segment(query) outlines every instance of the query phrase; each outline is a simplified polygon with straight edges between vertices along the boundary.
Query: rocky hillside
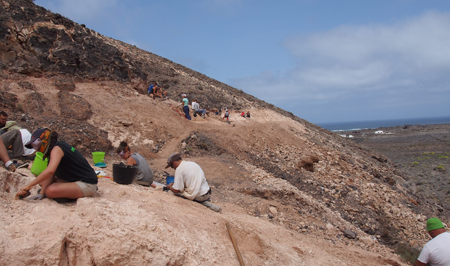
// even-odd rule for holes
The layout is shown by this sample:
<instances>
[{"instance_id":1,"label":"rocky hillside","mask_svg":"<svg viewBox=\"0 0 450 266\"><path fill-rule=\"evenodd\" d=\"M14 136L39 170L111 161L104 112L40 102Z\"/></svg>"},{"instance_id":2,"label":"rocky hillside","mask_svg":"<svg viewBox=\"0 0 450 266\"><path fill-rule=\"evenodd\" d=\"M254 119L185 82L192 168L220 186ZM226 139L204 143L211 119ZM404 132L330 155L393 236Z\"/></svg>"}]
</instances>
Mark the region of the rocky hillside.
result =
<instances>
[{"instance_id":1,"label":"rocky hillside","mask_svg":"<svg viewBox=\"0 0 450 266\"><path fill-rule=\"evenodd\" d=\"M112 150L122 140L127 140L133 149L146 157L160 182L164 182L162 173L167 156L176 151L182 151L185 159L197 162L201 165L213 190L213 201L223 208L222 214L216 214L195 203L176 198L158 190L133 185L123 186L102 178L97 196L68 204L59 204L48 199L38 202L14 201L14 195L18 188L33 178L29 170L23 169L13 174L0 169L0 211L5 214L0 219L0 264L103 265L138 264L165 265L238 265L225 225L228 221L233 227L247 265L401 265L405 264L393 251L405 256L429 240L423 229L427 217L438 216L447 222L449 218L409 190L410 174L397 171L389 159L243 92L173 62L119 41L108 38L57 14L52 13L26 0L0 0L0 59L1 72L0 105L21 126L31 131L40 126L48 126L58 131L62 139L73 145L89 158L92 151L106 151L107 173L112 176L112 163L118 159ZM206 108L228 107L231 111L231 124L225 123L222 118L211 113L205 120L198 117L189 122L180 115L180 93L187 93L189 99L198 98ZM149 82L158 81L168 87L168 100L152 99L144 94ZM251 111L252 118L243 118L238 115L239 110Z\"/></svg>"}]
</instances>

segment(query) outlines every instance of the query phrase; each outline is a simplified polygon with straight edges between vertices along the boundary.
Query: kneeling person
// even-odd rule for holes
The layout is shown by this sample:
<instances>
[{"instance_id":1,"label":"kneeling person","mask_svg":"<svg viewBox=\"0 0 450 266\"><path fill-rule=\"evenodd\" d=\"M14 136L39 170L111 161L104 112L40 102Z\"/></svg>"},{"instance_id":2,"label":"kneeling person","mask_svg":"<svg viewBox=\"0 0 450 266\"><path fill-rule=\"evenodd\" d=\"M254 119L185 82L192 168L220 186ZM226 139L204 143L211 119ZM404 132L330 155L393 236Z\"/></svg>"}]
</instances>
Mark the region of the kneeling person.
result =
<instances>
[{"instance_id":1,"label":"kneeling person","mask_svg":"<svg viewBox=\"0 0 450 266\"><path fill-rule=\"evenodd\" d=\"M148 163L144 157L137 153L131 153L130 149L128 145L125 141L122 141L116 151L120 157L126 161L128 165L136 165L138 168L135 178L135 182L141 185L146 186L157 187L153 182L153 173Z\"/></svg>"},{"instance_id":2,"label":"kneeling person","mask_svg":"<svg viewBox=\"0 0 450 266\"><path fill-rule=\"evenodd\" d=\"M39 194L30 198L36 200L42 199L46 196L50 198L58 199L62 198L67 199L77 199L83 197L93 196L97 190L98 179L94 170L80 152L70 145L62 141L58 141L58 136L57 132L46 128L35 130L30 140L25 147L34 149L43 153L43 158L49 158L48 167L31 182L19 191L16 196L26 196L29 190L35 185L40 184L41 189Z\"/></svg>"},{"instance_id":3,"label":"kneeling person","mask_svg":"<svg viewBox=\"0 0 450 266\"><path fill-rule=\"evenodd\" d=\"M179 153L174 153L167 159L167 166L164 168L172 167L175 171L174 183L167 185L168 188L176 195L198 202L214 211L218 212L222 211L220 207L209 202L211 194L211 189L207 182L203 171L197 163L188 161L183 161Z\"/></svg>"}]
</instances>

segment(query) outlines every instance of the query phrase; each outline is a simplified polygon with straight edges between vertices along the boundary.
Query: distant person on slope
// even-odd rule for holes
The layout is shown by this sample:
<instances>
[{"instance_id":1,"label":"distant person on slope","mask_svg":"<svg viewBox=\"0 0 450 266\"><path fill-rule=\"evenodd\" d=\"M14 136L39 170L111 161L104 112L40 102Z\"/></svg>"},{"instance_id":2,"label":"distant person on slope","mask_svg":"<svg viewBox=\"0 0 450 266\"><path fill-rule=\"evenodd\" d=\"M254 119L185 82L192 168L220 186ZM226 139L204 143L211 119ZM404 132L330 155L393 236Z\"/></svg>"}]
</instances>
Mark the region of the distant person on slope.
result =
<instances>
[{"instance_id":1,"label":"distant person on slope","mask_svg":"<svg viewBox=\"0 0 450 266\"><path fill-rule=\"evenodd\" d=\"M428 242L426 243L421 252L419 256L413 266L424 266L428 264L431 266L446 266L450 265L450 233L446 232L445 227L441 220L437 218L431 218L427 220L427 228L428 234L433 238Z\"/></svg>"},{"instance_id":2,"label":"distant person on slope","mask_svg":"<svg viewBox=\"0 0 450 266\"><path fill-rule=\"evenodd\" d=\"M189 112L189 108L188 101L186 94L181 94L182 98L183 110L185 114L185 116L188 120L192 120L191 119Z\"/></svg>"},{"instance_id":3,"label":"distant person on slope","mask_svg":"<svg viewBox=\"0 0 450 266\"><path fill-rule=\"evenodd\" d=\"M179 153L174 153L168 157L166 168L170 167L175 169L174 183L168 184L167 187L176 195L191 200L195 201L212 210L220 213L222 210L219 206L215 205L210 202L211 190L206 180L204 172L197 163L188 161L183 161Z\"/></svg>"},{"instance_id":4,"label":"distant person on slope","mask_svg":"<svg viewBox=\"0 0 450 266\"><path fill-rule=\"evenodd\" d=\"M229 120L229 113L226 107L225 110L225 114L223 118L223 119L226 118L228 122Z\"/></svg>"},{"instance_id":5,"label":"distant person on slope","mask_svg":"<svg viewBox=\"0 0 450 266\"><path fill-rule=\"evenodd\" d=\"M192 103L192 109L194 112L195 113L201 114L203 118L205 118L206 110L204 109L200 109L199 102L198 104L197 99L194 99Z\"/></svg>"},{"instance_id":6,"label":"distant person on slope","mask_svg":"<svg viewBox=\"0 0 450 266\"><path fill-rule=\"evenodd\" d=\"M128 165L136 165L138 168L135 178L135 182L141 185L146 186L157 187L153 182L153 172L150 167L148 163L144 157L137 153L132 153L128 145L125 141L122 141L116 151L120 158L125 159Z\"/></svg>"},{"instance_id":7,"label":"distant person on slope","mask_svg":"<svg viewBox=\"0 0 450 266\"><path fill-rule=\"evenodd\" d=\"M248 110L246 115L248 119L249 117L250 119L250 112Z\"/></svg>"},{"instance_id":8,"label":"distant person on slope","mask_svg":"<svg viewBox=\"0 0 450 266\"><path fill-rule=\"evenodd\" d=\"M148 95L153 98L153 91L155 84L153 83L151 83L148 89L147 94Z\"/></svg>"},{"instance_id":9,"label":"distant person on slope","mask_svg":"<svg viewBox=\"0 0 450 266\"><path fill-rule=\"evenodd\" d=\"M32 200L41 200L45 197L52 198L60 202L64 202L70 199L77 199L83 197L93 196L97 190L98 179L94 170L80 152L70 145L62 141L58 141L58 136L57 132L46 128L42 128L34 131L30 140L25 146L30 149L32 148L43 153L43 158L49 158L48 167L35 179L27 185L21 188L16 197L21 196L25 196L33 186L40 184L41 188L36 196L31 197Z\"/></svg>"},{"instance_id":10,"label":"distant person on slope","mask_svg":"<svg viewBox=\"0 0 450 266\"><path fill-rule=\"evenodd\" d=\"M163 91L162 85L161 87L160 87L156 85L155 85L153 89L153 92L150 96L154 99L156 98L154 97L159 97L163 99L164 99L164 97L162 97L167 95L167 92Z\"/></svg>"}]
</instances>

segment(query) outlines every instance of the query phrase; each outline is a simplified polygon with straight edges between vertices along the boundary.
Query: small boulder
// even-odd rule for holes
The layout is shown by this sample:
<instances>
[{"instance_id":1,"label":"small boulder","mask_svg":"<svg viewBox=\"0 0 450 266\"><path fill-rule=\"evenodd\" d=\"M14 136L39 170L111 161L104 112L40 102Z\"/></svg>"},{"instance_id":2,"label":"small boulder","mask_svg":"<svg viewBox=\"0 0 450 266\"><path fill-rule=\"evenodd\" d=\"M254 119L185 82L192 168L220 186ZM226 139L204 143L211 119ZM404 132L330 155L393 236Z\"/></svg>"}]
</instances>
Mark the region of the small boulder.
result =
<instances>
[{"instance_id":1,"label":"small boulder","mask_svg":"<svg viewBox=\"0 0 450 266\"><path fill-rule=\"evenodd\" d=\"M349 230L344 230L343 232L344 236L350 239L355 239L357 236L357 234Z\"/></svg>"}]
</instances>

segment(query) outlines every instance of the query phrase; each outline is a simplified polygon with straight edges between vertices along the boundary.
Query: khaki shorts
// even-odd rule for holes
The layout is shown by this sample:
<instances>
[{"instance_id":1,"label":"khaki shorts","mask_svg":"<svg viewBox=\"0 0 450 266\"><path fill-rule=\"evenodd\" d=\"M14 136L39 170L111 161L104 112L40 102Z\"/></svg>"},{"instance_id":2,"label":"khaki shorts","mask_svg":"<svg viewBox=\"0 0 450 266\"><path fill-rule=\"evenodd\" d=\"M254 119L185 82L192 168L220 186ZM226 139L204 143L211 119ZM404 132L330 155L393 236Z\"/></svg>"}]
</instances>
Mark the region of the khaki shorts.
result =
<instances>
[{"instance_id":1,"label":"khaki shorts","mask_svg":"<svg viewBox=\"0 0 450 266\"><path fill-rule=\"evenodd\" d=\"M82 196L85 197L92 196L96 193L97 189L97 185L95 184L86 183L81 181L76 181L75 184L77 184L79 187L82 193Z\"/></svg>"}]
</instances>

